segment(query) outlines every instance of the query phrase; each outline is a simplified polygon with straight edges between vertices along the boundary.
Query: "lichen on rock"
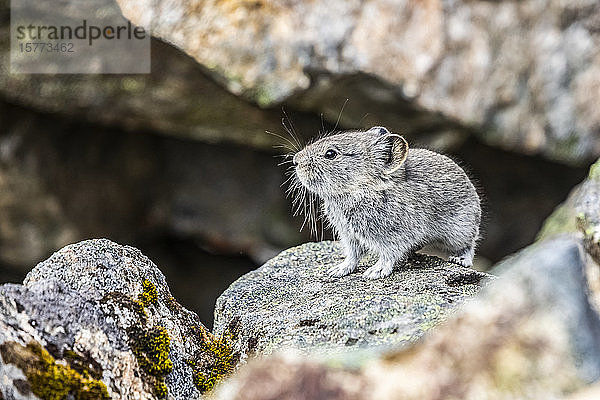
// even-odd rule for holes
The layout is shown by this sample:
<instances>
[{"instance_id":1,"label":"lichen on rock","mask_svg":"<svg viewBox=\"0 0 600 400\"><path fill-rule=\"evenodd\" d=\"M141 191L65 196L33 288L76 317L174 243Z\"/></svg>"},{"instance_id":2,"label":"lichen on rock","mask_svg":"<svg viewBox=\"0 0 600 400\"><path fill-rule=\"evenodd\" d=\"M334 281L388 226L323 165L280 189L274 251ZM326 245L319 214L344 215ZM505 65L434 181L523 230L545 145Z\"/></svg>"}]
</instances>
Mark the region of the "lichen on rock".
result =
<instances>
[{"instance_id":1,"label":"lichen on rock","mask_svg":"<svg viewBox=\"0 0 600 400\"><path fill-rule=\"evenodd\" d=\"M231 374L239 361L239 354L235 352L232 346L233 338L233 333L229 330L219 337L213 335L202 327L197 327L202 340L203 355L206 359L204 371L200 369L194 361L190 360L189 364L194 369L193 380L196 387L202 394L213 389L215 385Z\"/></svg>"},{"instance_id":2,"label":"lichen on rock","mask_svg":"<svg viewBox=\"0 0 600 400\"><path fill-rule=\"evenodd\" d=\"M24 372L31 392L43 400L62 400L71 397L77 400L110 400L106 386L102 381L91 377L89 372L85 369L80 373L69 365L58 363L37 341L31 341L25 346L13 341L8 341L0 345L0 354L5 363L14 364Z\"/></svg>"},{"instance_id":3,"label":"lichen on rock","mask_svg":"<svg viewBox=\"0 0 600 400\"><path fill-rule=\"evenodd\" d=\"M39 382L50 382L52 376L65 383L61 390L71 396L83 396L90 392L100 400L106 391L108 398L131 398L152 400L163 397L183 400L199 398L201 393L194 384L194 377L199 373L210 375L213 367L212 357L201 337L195 333L200 328L205 329L196 315L182 307L171 295L163 275L153 263L136 249L119 245L108 240L97 239L80 242L66 247L35 267L27 276L23 285L7 284L0 286L0 345L2 349L26 349L30 357L37 357L49 372L35 375L20 362L13 363L3 355L0 361L0 375L8 377L0 382L0 392L4 398L21 398L20 390L37 387ZM188 364L187 360L194 360L194 369Z\"/></svg>"},{"instance_id":4,"label":"lichen on rock","mask_svg":"<svg viewBox=\"0 0 600 400\"><path fill-rule=\"evenodd\" d=\"M168 333L164 327L156 327L149 330L130 328L128 331L130 345L142 370L155 379L153 385L156 396L160 398L167 397L168 389L165 383L165 376L173 370L173 362L169 359L170 341Z\"/></svg>"}]
</instances>

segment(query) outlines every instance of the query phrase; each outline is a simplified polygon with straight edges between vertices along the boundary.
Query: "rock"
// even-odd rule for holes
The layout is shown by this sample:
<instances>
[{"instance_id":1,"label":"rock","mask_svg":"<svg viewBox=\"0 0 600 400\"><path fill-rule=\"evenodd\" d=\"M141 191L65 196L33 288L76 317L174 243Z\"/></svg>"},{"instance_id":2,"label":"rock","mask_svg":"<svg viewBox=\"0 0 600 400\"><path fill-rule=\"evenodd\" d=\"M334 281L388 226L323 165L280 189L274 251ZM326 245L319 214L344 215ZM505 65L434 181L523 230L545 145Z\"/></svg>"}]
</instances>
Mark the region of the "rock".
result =
<instances>
[{"instance_id":1,"label":"rock","mask_svg":"<svg viewBox=\"0 0 600 400\"><path fill-rule=\"evenodd\" d=\"M280 142L272 136L265 134L265 130L281 132L281 110L263 110L233 95L214 82L197 63L181 52L165 43L153 38L151 45L151 74L122 75L108 74L60 74L56 75L40 74L9 74L10 25L9 21L10 9L8 0L0 0L0 18L4 18L0 28L0 43L3 49L0 53L0 93L4 99L13 103L48 113L57 113L78 119L128 130L147 131L212 143L235 143L268 150ZM318 117L314 115L306 121L315 132L320 125ZM113 7L119 12L116 2Z\"/></svg>"},{"instance_id":2,"label":"rock","mask_svg":"<svg viewBox=\"0 0 600 400\"><path fill-rule=\"evenodd\" d=\"M218 299L215 309L214 332L220 336L235 320L239 325L239 335L234 347L241 350L242 358L252 354L267 354L282 348L291 347L308 353L337 351L360 348L406 344L414 341L453 312L458 304L477 293L489 275L447 263L436 257L417 254L387 279L365 280L358 272L339 279L328 278L326 270L343 259L339 243L326 241L306 244L285 251L258 269L245 275L232 284ZM362 262L359 272L375 261L371 256Z\"/></svg>"},{"instance_id":3,"label":"rock","mask_svg":"<svg viewBox=\"0 0 600 400\"><path fill-rule=\"evenodd\" d=\"M297 355L288 354L250 360L248 364L208 395L210 400L319 400L323 399L332 400L363 400L370 399L371 384L357 371L332 367Z\"/></svg>"},{"instance_id":4,"label":"rock","mask_svg":"<svg viewBox=\"0 0 600 400\"><path fill-rule=\"evenodd\" d=\"M544 225L538 235L538 240L544 240L558 234L567 233L578 233L582 236L587 252L592 256L596 263L600 264L600 160L591 166L587 178L581 184L574 188L565 202L556 208L552 215L545 221Z\"/></svg>"},{"instance_id":5,"label":"rock","mask_svg":"<svg viewBox=\"0 0 600 400\"><path fill-rule=\"evenodd\" d=\"M406 100L432 114L438 113L467 127L477 129L485 141L518 151L542 154L565 162L578 163L600 154L600 145L596 133L600 126L600 112L596 106L596 94L600 89L600 41L598 36L600 7L596 0L530 0L515 2L474 2L465 0L413 2L403 0L306 2L274 4L262 1L204 1L186 2L180 1L118 0L124 15L136 23L152 21L152 34L178 46L205 67L232 92L243 95L264 106L271 106L288 99L315 111L322 103L322 96L336 89L341 100L353 93L337 83L344 77L352 77L365 96L353 96L361 115L368 114L384 123L389 113L371 109L368 104L373 98L379 99L381 110L407 110ZM319 111L331 112L330 106Z\"/></svg>"},{"instance_id":6,"label":"rock","mask_svg":"<svg viewBox=\"0 0 600 400\"><path fill-rule=\"evenodd\" d=\"M151 261L134 248L115 244L107 239L85 241L67 246L33 269L26 278L23 285L7 284L0 286L0 377L0 394L6 399L36 398L47 399L65 398L69 394L80 399L152 399L166 397L177 399L199 398L199 390L214 384L215 378L230 371L238 358L224 339L217 339L206 330L196 315L182 307L171 295L163 275Z\"/></svg>"},{"instance_id":7,"label":"rock","mask_svg":"<svg viewBox=\"0 0 600 400\"><path fill-rule=\"evenodd\" d=\"M558 235L570 234L581 243L591 258L586 267L592 302L600 309L600 191L600 159L591 166L587 178L573 189L565 202L558 206L546 220L537 237L538 241L548 240Z\"/></svg>"},{"instance_id":8,"label":"rock","mask_svg":"<svg viewBox=\"0 0 600 400\"><path fill-rule=\"evenodd\" d=\"M501 277L486 288L477 300L468 304L462 312L409 352L390 354L364 372L373 379L384 370L388 375L387 383L377 386L374 398L401 398L410 399L455 398L474 399L485 393L488 398L558 398L600 378L600 319L588 301L583 253L577 243L569 238L560 238L528 248L497 266L494 270Z\"/></svg>"},{"instance_id":9,"label":"rock","mask_svg":"<svg viewBox=\"0 0 600 400\"><path fill-rule=\"evenodd\" d=\"M316 361L278 356L260 363L249 363L241 369L240 373L224 383L214 394L213 399L229 399L261 400L272 399L270 393L285 393L285 387L278 384L279 376L286 381L294 381L290 376L304 379L305 387L313 385L333 393L345 391L341 380L332 378L334 371L343 376L353 373L357 374L364 389L359 399L435 399L450 398L473 399L539 399L561 398L584 388L588 384L600 378L600 316L588 300L583 252L577 241L567 236L538 243L510 258L493 270L501 275L484 288L477 297L445 322L427 333L421 341L408 348L396 350L364 360L358 371L347 367L335 368L340 356L334 355L324 361ZM321 371L318 378L305 373L315 361ZM309 399L300 393L294 399Z\"/></svg>"}]
</instances>

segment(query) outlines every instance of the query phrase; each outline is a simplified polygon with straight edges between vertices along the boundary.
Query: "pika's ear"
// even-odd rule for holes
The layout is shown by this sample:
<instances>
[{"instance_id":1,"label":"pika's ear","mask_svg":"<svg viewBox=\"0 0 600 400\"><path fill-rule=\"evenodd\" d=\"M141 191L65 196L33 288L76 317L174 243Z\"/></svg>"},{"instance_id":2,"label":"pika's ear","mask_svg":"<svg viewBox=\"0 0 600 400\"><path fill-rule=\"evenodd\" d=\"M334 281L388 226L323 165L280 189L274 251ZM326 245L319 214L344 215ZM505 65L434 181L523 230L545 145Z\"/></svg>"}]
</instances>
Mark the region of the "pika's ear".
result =
<instances>
[{"instance_id":1,"label":"pika's ear","mask_svg":"<svg viewBox=\"0 0 600 400\"><path fill-rule=\"evenodd\" d=\"M389 174L390 174L398 170L407 158L409 149L408 144L404 138L397 134L385 134L377 139L377 147L384 153L381 153L385 161L385 167L384 171Z\"/></svg>"},{"instance_id":2,"label":"pika's ear","mask_svg":"<svg viewBox=\"0 0 600 400\"><path fill-rule=\"evenodd\" d=\"M389 130L387 128L380 126L376 126L371 128L367 131L367 133L380 134L378 135L390 134Z\"/></svg>"}]
</instances>

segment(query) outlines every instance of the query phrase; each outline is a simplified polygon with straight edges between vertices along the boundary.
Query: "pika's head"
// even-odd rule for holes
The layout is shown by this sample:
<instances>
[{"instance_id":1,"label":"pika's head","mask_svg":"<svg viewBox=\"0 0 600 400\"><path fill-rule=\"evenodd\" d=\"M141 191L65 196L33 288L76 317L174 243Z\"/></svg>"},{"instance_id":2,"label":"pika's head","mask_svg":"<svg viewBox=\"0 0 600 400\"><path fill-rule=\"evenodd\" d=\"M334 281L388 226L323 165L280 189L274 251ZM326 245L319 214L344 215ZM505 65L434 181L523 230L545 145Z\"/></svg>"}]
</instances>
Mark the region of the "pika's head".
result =
<instances>
[{"instance_id":1,"label":"pika's head","mask_svg":"<svg viewBox=\"0 0 600 400\"><path fill-rule=\"evenodd\" d=\"M387 180L391 174L398 170L404 162L408 154L408 145L402 136L390 133L385 127L374 127L366 131L352 131L344 132L323 138L309 145L294 155L293 162L297 178L305 188L323 198L327 198L342 195L351 195L365 190L383 180Z\"/></svg>"}]
</instances>

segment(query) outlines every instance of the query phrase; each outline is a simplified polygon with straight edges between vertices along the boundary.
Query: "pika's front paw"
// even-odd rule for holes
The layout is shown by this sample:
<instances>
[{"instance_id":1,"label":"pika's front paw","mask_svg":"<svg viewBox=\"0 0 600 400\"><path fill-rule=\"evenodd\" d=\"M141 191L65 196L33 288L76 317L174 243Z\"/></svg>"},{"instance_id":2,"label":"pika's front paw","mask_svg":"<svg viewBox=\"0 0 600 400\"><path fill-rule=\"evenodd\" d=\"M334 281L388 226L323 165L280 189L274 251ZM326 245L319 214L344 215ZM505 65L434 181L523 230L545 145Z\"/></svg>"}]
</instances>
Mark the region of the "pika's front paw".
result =
<instances>
[{"instance_id":1,"label":"pika's front paw","mask_svg":"<svg viewBox=\"0 0 600 400\"><path fill-rule=\"evenodd\" d=\"M331 267L328 271L328 275L332 277L342 277L347 275L354 271L357 265L356 263L352 263L346 260L341 263L333 267Z\"/></svg>"},{"instance_id":2,"label":"pika's front paw","mask_svg":"<svg viewBox=\"0 0 600 400\"><path fill-rule=\"evenodd\" d=\"M393 264L383 263L379 261L369 268L363 273L363 277L367 279L376 279L383 278L389 276L392 272L393 268Z\"/></svg>"},{"instance_id":3,"label":"pika's front paw","mask_svg":"<svg viewBox=\"0 0 600 400\"><path fill-rule=\"evenodd\" d=\"M472 267L472 261L468 260L466 257L452 256L448 258L448 261L452 263L458 264L464 267Z\"/></svg>"}]
</instances>

